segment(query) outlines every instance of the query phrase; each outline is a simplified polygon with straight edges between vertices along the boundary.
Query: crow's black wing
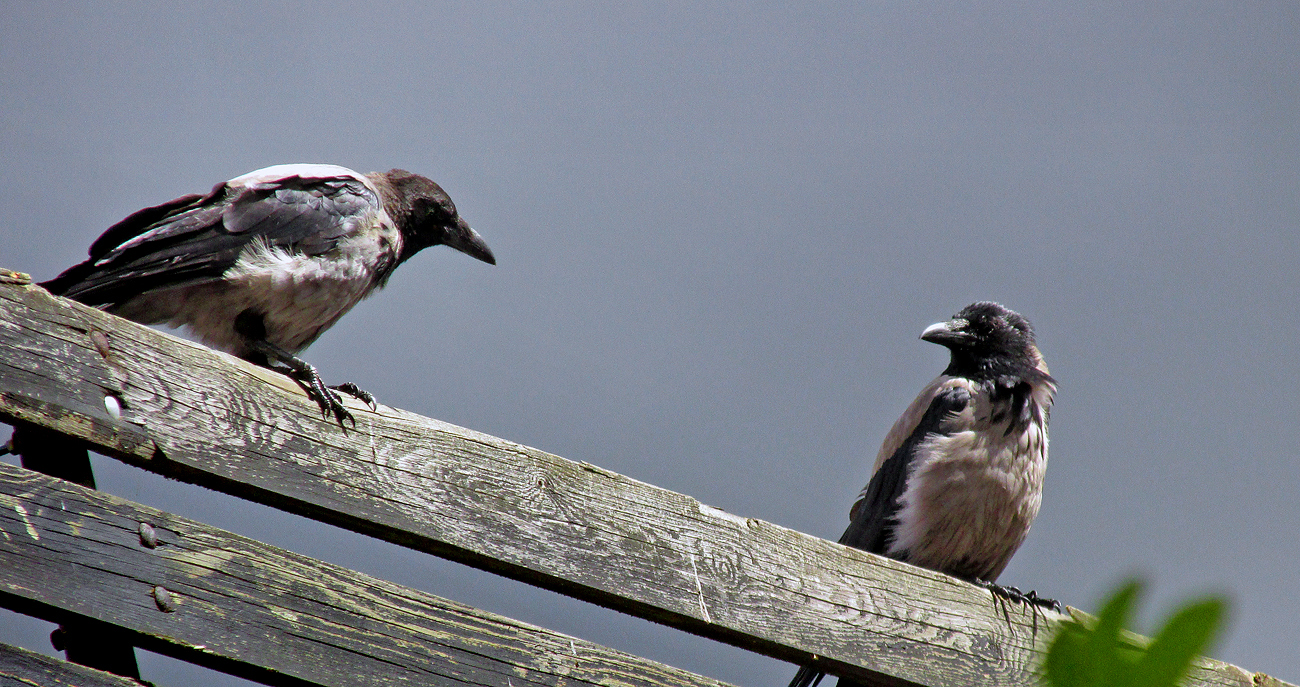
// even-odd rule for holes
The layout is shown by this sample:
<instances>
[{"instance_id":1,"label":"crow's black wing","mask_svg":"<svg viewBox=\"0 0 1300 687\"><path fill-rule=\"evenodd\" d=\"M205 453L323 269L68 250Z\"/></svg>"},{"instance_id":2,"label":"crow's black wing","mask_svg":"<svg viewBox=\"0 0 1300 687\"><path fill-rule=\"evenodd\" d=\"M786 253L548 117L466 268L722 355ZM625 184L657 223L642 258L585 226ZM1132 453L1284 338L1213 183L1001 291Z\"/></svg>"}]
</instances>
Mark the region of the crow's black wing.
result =
<instances>
[{"instance_id":1,"label":"crow's black wing","mask_svg":"<svg viewBox=\"0 0 1300 687\"><path fill-rule=\"evenodd\" d=\"M93 305L115 305L147 291L218 280L239 258L241 253L255 240L294 252L312 255L327 252L358 223L379 208L378 198L359 175L334 167L295 166L295 172L282 176L252 174L218 185L206 196L190 195L133 214L112 227L91 245L90 259L41 284L51 291Z\"/></svg>"},{"instance_id":2,"label":"crow's black wing","mask_svg":"<svg viewBox=\"0 0 1300 687\"><path fill-rule=\"evenodd\" d=\"M840 538L839 543L883 555L887 552L896 522L895 518L900 507L899 500L905 490L908 476L921 444L931 435L946 433L945 422L951 415L963 411L971 398L966 386L941 378L925 389L909 408L909 412L925 408L910 431L896 425L885 442L897 441L896 433L906 432L905 436L894 450L877 468L866 487L851 509L849 526ZM826 674L810 666L802 666L791 681L788 687L816 687ZM838 687L857 687L859 683L842 678Z\"/></svg>"},{"instance_id":3,"label":"crow's black wing","mask_svg":"<svg viewBox=\"0 0 1300 687\"><path fill-rule=\"evenodd\" d=\"M851 509L850 525L838 541L843 544L882 555L887 553L900 506L899 499L904 492L909 474L920 445L931 435L945 433L944 422L952 415L962 411L970 401L970 391L963 386L941 385L929 392L932 396L926 409L914 428L890 456L882 462Z\"/></svg>"}]
</instances>

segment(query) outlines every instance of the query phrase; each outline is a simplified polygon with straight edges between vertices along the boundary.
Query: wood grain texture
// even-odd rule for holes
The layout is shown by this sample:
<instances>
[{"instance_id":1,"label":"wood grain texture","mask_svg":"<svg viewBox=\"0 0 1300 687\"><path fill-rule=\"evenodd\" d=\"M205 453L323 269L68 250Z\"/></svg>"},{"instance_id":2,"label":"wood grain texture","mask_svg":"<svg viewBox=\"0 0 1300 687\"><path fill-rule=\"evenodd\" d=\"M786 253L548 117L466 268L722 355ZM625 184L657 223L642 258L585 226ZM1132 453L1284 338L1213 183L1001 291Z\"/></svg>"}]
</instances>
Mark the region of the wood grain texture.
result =
<instances>
[{"instance_id":1,"label":"wood grain texture","mask_svg":"<svg viewBox=\"0 0 1300 687\"><path fill-rule=\"evenodd\" d=\"M20 648L0 644L0 687L140 687L140 683L130 679L78 665Z\"/></svg>"},{"instance_id":2,"label":"wood grain texture","mask_svg":"<svg viewBox=\"0 0 1300 687\"><path fill-rule=\"evenodd\" d=\"M18 347L20 354L0 357L0 415L65 428L124 461L164 474L285 509L786 660L805 662L880 684L955 685L1028 685L1054 616L995 601L989 593L964 582L760 521L723 512L692 499L583 463L385 406L377 412L347 400L358 428L345 432L321 418L315 405L281 375L50 295L34 286L0 284L0 347ZM1198 684L1242 685L1231 671L1214 667L1197 674ZM119 420L104 409L104 394L118 396L124 407Z\"/></svg>"},{"instance_id":3,"label":"wood grain texture","mask_svg":"<svg viewBox=\"0 0 1300 687\"><path fill-rule=\"evenodd\" d=\"M9 444L13 452L21 457L21 465L25 468L75 483L91 489L96 487L89 454L83 442L47 428L17 421ZM61 626L56 632L58 647L69 661L107 672L138 680L140 676L133 645L114 628L69 621Z\"/></svg>"},{"instance_id":4,"label":"wood grain texture","mask_svg":"<svg viewBox=\"0 0 1300 687\"><path fill-rule=\"evenodd\" d=\"M615 685L724 687L721 683L587 642L480 611L21 468L0 463L0 598L22 610L54 621L89 620L124 627L145 648L271 684L354 686L450 684L526 687L530 685ZM141 536L142 522L149 527L149 537Z\"/></svg>"}]
</instances>

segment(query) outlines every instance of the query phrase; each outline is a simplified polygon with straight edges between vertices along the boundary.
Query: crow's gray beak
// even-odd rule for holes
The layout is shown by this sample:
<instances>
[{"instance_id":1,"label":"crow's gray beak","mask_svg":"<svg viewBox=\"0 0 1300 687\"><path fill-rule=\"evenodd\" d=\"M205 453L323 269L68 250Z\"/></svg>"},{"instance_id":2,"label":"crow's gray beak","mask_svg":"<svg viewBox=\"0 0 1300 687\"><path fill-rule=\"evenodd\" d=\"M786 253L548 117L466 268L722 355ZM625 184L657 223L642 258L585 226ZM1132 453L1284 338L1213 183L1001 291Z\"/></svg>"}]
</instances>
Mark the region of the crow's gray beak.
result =
<instances>
[{"instance_id":1,"label":"crow's gray beak","mask_svg":"<svg viewBox=\"0 0 1300 687\"><path fill-rule=\"evenodd\" d=\"M959 345L970 340L972 336L964 330L969 324L965 319L955 318L955 319L930 325L922 333L920 338L926 341L950 347L955 345Z\"/></svg>"},{"instance_id":2,"label":"crow's gray beak","mask_svg":"<svg viewBox=\"0 0 1300 687\"><path fill-rule=\"evenodd\" d=\"M456 230L452 233L447 245L470 256L490 264L496 265L495 258L491 250L481 236L461 220Z\"/></svg>"}]
</instances>

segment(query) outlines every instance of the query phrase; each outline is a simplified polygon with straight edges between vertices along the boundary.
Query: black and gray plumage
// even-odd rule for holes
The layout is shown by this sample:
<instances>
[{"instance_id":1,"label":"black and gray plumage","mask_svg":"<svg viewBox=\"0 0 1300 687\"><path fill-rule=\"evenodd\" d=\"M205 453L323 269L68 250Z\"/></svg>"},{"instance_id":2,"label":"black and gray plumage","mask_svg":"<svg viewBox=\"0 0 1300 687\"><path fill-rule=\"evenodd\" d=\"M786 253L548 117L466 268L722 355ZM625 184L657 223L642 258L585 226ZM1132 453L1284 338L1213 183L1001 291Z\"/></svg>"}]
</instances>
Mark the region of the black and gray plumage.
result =
<instances>
[{"instance_id":1,"label":"black and gray plumage","mask_svg":"<svg viewBox=\"0 0 1300 687\"><path fill-rule=\"evenodd\" d=\"M427 246L445 245L493 265L496 259L484 241L460 216L445 190L427 178L401 169L365 174L334 165L292 164L264 168L216 185L208 194L191 194L135 213L110 228L91 245L88 259L42 285L49 291L145 324L163 324L187 328L204 343L264 366L283 365L285 372L301 383L326 414L341 422L352 417L333 389L343 390L373 405L373 397L351 384L327 387L314 367L296 356L357 303L385 285L395 268Z\"/></svg>"},{"instance_id":2,"label":"black and gray plumage","mask_svg":"<svg viewBox=\"0 0 1300 687\"><path fill-rule=\"evenodd\" d=\"M850 524L838 542L983 585L999 596L1051 606L1056 602L993 584L1024 540L1040 508L1043 481L1048 455L1048 419L1057 386L1036 344L1033 330L1026 318L994 302L977 302L961 310L951 320L926 327L920 338L950 348L950 363L940 376L924 388L889 431L876 458L871 479L850 510ZM790 687L817 685L824 673L803 666ZM840 686L854 684L844 678Z\"/></svg>"}]
</instances>

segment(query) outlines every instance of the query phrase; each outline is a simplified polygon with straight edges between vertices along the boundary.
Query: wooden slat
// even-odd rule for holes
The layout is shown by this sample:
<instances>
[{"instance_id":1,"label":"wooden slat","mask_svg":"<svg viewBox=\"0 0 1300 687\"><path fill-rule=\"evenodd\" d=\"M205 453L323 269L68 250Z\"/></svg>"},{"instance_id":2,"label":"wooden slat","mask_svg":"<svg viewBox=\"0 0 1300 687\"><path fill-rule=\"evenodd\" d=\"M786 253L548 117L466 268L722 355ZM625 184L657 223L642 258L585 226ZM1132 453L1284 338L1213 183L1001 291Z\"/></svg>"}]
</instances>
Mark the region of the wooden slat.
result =
<instances>
[{"instance_id":1,"label":"wooden slat","mask_svg":"<svg viewBox=\"0 0 1300 687\"><path fill-rule=\"evenodd\" d=\"M134 465L278 507L787 660L814 661L829 670L885 685L1033 684L1038 644L1049 630L1045 614L995 602L986 591L953 579L750 518L739 517L586 463L573 462L532 448L384 406L376 413L349 401L359 425L346 433L320 417L314 404L283 376L52 296L35 286L0 286L0 346L18 347L20 353L0 361L0 415L63 429ZM1239 684L1235 676L1216 669L1201 675L1199 684ZM124 401L120 421L104 409L105 393Z\"/></svg>"},{"instance_id":2,"label":"wooden slat","mask_svg":"<svg viewBox=\"0 0 1300 687\"><path fill-rule=\"evenodd\" d=\"M46 428L19 422L15 427L10 443L12 451L21 457L23 467L94 489L95 483L89 454L83 442ZM60 627L58 631L60 649L69 661L136 680L140 677L134 649L130 643L115 633L113 629L95 625L87 626L73 622Z\"/></svg>"},{"instance_id":3,"label":"wooden slat","mask_svg":"<svg viewBox=\"0 0 1300 687\"><path fill-rule=\"evenodd\" d=\"M270 684L307 684L356 687L402 684L454 684L523 687L530 685L620 685L721 687L721 683L568 636L513 621L264 544L45 475L0 463L0 598L9 606L53 621L90 620L125 627L143 647ZM141 533L142 522L149 527L152 548Z\"/></svg>"},{"instance_id":4,"label":"wooden slat","mask_svg":"<svg viewBox=\"0 0 1300 687\"><path fill-rule=\"evenodd\" d=\"M0 687L140 687L140 682L47 656L21 648L0 644Z\"/></svg>"}]
</instances>

